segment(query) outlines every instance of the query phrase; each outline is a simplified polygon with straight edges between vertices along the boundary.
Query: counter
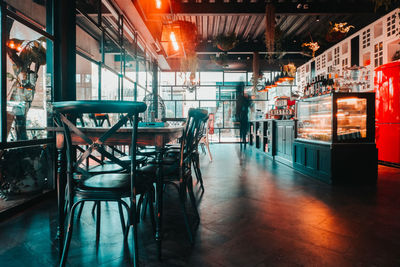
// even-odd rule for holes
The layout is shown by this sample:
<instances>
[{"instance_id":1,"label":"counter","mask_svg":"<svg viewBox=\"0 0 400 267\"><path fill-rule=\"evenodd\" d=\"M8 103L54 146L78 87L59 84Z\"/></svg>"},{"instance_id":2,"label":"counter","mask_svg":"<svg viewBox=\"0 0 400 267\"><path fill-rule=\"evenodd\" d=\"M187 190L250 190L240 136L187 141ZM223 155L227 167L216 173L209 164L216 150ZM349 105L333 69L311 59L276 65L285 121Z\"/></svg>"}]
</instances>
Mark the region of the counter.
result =
<instances>
[{"instance_id":1,"label":"counter","mask_svg":"<svg viewBox=\"0 0 400 267\"><path fill-rule=\"evenodd\" d=\"M285 164L307 175L331 184L372 184L376 182L377 176L377 151L375 141L375 93L334 93L330 94L301 100L296 104L297 120L254 120L250 122L250 130L249 143L272 159Z\"/></svg>"},{"instance_id":2,"label":"counter","mask_svg":"<svg viewBox=\"0 0 400 267\"><path fill-rule=\"evenodd\" d=\"M296 124L294 120L279 120L267 119L265 120L254 120L250 121L249 143L256 148L262 152L266 153L267 156L271 158L287 165L292 166L293 164L293 144L296 134Z\"/></svg>"}]
</instances>

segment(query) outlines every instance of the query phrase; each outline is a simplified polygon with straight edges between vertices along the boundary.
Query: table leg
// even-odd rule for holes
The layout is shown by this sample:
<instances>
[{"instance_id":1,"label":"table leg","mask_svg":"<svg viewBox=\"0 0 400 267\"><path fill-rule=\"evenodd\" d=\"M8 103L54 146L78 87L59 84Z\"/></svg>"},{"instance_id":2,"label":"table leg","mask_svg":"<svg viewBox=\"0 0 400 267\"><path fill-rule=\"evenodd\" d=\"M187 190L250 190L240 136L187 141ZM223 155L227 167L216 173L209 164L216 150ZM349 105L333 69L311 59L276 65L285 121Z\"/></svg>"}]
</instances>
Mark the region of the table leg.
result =
<instances>
[{"instance_id":1,"label":"table leg","mask_svg":"<svg viewBox=\"0 0 400 267\"><path fill-rule=\"evenodd\" d=\"M59 255L61 258L64 242L64 232L65 210L64 212L65 204L65 183L63 177L64 170L65 168L65 164L63 161L63 149L57 149L57 178L56 176L57 182L56 180L57 186L57 193L58 215L58 220L57 235L56 239L58 240L59 244Z\"/></svg>"},{"instance_id":2,"label":"table leg","mask_svg":"<svg viewBox=\"0 0 400 267\"><path fill-rule=\"evenodd\" d=\"M162 245L161 247L162 239L162 224L163 202L163 177L162 164L163 152L162 148L157 147L156 162L158 166L157 172L156 183L156 210L157 214L156 227L156 231L155 238L157 243L158 253L158 258L161 259L161 255Z\"/></svg>"}]
</instances>

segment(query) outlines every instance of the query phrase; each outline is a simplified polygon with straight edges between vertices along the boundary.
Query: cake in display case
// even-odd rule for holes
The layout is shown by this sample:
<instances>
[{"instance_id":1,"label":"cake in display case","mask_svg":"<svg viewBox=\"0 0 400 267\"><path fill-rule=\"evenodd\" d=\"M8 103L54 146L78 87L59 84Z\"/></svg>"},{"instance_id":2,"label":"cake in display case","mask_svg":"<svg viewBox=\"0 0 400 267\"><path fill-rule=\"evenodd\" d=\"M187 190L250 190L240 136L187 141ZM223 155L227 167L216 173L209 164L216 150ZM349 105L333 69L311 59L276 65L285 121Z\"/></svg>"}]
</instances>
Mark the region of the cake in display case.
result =
<instances>
[{"instance_id":1,"label":"cake in display case","mask_svg":"<svg viewBox=\"0 0 400 267\"><path fill-rule=\"evenodd\" d=\"M297 139L304 140L331 143L341 143L374 142L374 93L332 93L332 94L309 98L298 101L297 106Z\"/></svg>"}]
</instances>

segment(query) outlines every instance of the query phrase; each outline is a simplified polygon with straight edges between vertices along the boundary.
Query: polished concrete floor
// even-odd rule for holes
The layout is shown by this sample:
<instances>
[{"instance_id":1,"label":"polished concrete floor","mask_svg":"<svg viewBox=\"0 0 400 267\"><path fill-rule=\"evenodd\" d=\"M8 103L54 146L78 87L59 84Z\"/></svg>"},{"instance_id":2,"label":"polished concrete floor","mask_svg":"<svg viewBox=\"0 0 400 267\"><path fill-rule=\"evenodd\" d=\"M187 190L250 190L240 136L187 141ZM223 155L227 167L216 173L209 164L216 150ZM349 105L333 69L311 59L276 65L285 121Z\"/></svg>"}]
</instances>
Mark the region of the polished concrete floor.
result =
<instances>
[{"instance_id":1,"label":"polished concrete floor","mask_svg":"<svg viewBox=\"0 0 400 267\"><path fill-rule=\"evenodd\" d=\"M171 188L167 190L164 226L163 261L157 261L155 243L152 239L149 220L141 222L139 232L140 266L400 266L400 169L379 166L379 179L376 187L334 187L301 175L290 168L270 160L250 147L242 151L238 144L212 144L211 149L215 161L209 162L206 156L202 155L202 168L206 189L203 195L198 192L198 197L201 221L196 233L195 246L189 245L175 192ZM55 200L47 200L32 207L24 213L15 216L0 224L0 266L57 266L57 247L54 241L56 222L56 211ZM81 220L76 225L68 259L68 266L129 266L131 250L123 246L121 230L116 205L111 203L102 207L101 236L99 246L95 241L95 221L90 212L92 206L85 207Z\"/></svg>"}]
</instances>

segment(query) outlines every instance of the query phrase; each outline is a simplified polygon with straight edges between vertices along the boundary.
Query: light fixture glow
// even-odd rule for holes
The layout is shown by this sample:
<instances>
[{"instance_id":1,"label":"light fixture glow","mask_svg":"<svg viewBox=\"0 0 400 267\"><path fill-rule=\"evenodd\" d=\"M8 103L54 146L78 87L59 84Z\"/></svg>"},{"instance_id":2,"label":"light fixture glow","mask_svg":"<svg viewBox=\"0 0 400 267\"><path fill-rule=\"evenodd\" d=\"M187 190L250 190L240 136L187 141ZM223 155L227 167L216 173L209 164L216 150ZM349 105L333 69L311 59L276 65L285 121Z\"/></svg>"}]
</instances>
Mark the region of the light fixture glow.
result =
<instances>
[{"instance_id":1,"label":"light fixture glow","mask_svg":"<svg viewBox=\"0 0 400 267\"><path fill-rule=\"evenodd\" d=\"M156 0L156 7L157 9L161 9L162 3L162 1L160 0Z\"/></svg>"},{"instance_id":2,"label":"light fixture glow","mask_svg":"<svg viewBox=\"0 0 400 267\"><path fill-rule=\"evenodd\" d=\"M179 46L176 39L175 35L173 31L171 31L170 35L170 39L172 43L174 50L177 51L179 50Z\"/></svg>"}]
</instances>

